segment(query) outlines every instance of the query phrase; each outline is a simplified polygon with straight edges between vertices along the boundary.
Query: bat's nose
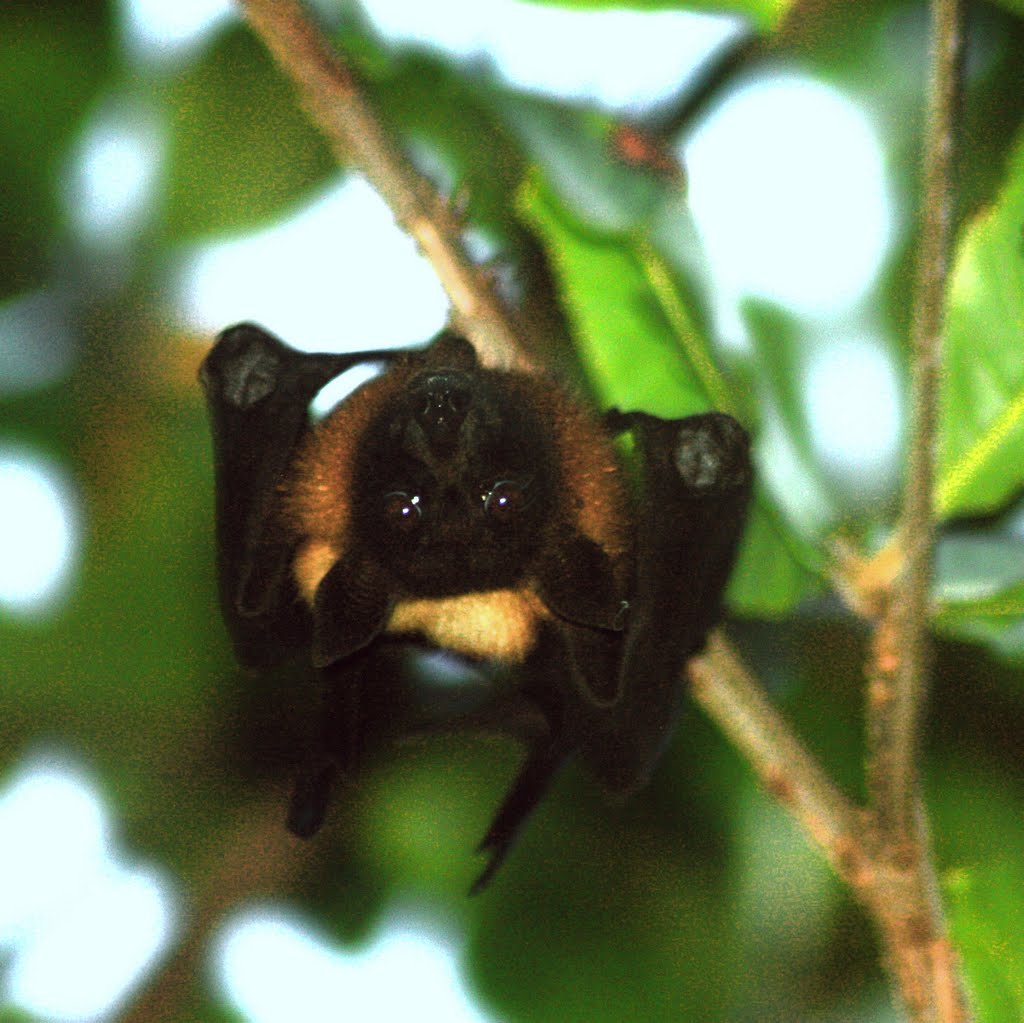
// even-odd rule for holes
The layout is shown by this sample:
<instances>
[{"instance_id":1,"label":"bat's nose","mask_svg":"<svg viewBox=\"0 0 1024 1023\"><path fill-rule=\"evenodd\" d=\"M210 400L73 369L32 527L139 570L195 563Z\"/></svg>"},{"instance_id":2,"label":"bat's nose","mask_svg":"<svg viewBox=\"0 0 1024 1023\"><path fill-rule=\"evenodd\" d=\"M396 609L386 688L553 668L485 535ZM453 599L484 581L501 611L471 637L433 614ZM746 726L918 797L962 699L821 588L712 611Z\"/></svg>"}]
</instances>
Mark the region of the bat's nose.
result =
<instances>
[{"instance_id":1,"label":"bat's nose","mask_svg":"<svg viewBox=\"0 0 1024 1023\"><path fill-rule=\"evenodd\" d=\"M428 442L433 448L447 448L454 445L471 404L472 397L468 381L464 374L457 372L441 372L425 376L415 389L417 403L414 416Z\"/></svg>"}]
</instances>

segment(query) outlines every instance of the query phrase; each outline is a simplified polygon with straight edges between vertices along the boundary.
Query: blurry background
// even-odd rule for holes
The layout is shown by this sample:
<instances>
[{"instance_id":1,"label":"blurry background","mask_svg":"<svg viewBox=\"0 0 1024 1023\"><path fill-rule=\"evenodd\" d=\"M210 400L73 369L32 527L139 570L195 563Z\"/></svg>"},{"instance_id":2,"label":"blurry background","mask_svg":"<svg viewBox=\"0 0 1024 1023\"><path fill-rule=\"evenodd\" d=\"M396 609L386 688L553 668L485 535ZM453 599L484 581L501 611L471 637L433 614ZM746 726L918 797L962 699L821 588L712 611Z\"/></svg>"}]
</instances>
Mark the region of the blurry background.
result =
<instances>
[{"instance_id":1,"label":"blurry background","mask_svg":"<svg viewBox=\"0 0 1024 1023\"><path fill-rule=\"evenodd\" d=\"M516 763L516 749L465 738L404 748L379 763L312 845L288 839L282 817L300 734L316 700L309 679L252 680L235 671L215 605L209 441L195 371L215 332L249 318L308 350L401 346L423 341L444 324L447 303L431 272L363 181L339 169L262 49L223 0L7 1L0 20L0 1020L582 1020L893 1021L867 922L787 817L761 792L715 727L691 707L650 788L623 806L608 806L587 778L568 770L491 890L473 901L464 894L478 867L471 854ZM529 4L513 0L318 0L317 9L413 157L447 192L466 197L470 244L552 347L552 362L601 401L670 415L724 404L756 428L762 485L732 597L731 633L814 750L852 793L860 794L860 684L864 631L829 594L824 541L839 536L871 552L885 540L897 506L906 390L905 349L925 52L925 6L888 0ZM1014 920L1024 882L1024 507L1024 245L1024 29L1018 0L971 4L956 265L943 413L936 681L925 748L935 841L979 998L994 1015L1024 1003L1024 952Z\"/></svg>"}]
</instances>

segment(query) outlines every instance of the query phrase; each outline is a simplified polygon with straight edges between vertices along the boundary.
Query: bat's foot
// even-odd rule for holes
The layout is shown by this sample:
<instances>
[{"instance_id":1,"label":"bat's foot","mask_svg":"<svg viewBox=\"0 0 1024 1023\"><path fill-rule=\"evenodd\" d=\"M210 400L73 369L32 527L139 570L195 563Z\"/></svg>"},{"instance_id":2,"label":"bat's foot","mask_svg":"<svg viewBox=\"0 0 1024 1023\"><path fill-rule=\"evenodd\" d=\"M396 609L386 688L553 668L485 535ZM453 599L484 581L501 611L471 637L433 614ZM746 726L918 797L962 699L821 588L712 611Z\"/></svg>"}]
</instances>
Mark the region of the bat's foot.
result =
<instances>
[{"instance_id":1,"label":"bat's foot","mask_svg":"<svg viewBox=\"0 0 1024 1023\"><path fill-rule=\"evenodd\" d=\"M545 794L566 756L566 752L544 741L534 746L494 818L477 851L489 855L489 862L468 891L470 895L477 895L486 888L508 855L527 820Z\"/></svg>"}]
</instances>

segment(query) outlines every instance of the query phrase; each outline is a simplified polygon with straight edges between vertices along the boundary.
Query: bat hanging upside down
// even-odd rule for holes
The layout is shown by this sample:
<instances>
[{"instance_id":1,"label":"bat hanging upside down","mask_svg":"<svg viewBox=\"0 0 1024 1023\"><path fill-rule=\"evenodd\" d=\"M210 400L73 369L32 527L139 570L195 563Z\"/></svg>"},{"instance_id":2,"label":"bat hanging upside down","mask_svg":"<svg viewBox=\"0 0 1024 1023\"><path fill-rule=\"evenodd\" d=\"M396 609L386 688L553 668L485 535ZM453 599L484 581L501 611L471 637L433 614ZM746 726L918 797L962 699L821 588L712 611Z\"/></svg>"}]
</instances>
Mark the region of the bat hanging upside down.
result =
<instances>
[{"instance_id":1,"label":"bat hanging upside down","mask_svg":"<svg viewBox=\"0 0 1024 1023\"><path fill-rule=\"evenodd\" d=\"M644 785L670 734L679 704L682 668L722 616L722 598L741 534L752 481L748 436L734 418L714 412L666 421L641 412L593 415L546 376L483 368L469 342L445 330L423 349L401 353L311 354L298 352L253 324L240 324L221 333L201 368L214 442L219 583L223 614L238 659L246 668L269 669L302 648L325 683L322 745L296 786L287 820L292 832L308 837L320 829L334 777L357 774L377 655L391 640L405 638L500 666L516 680L514 690L497 692L488 714L466 717L465 728L503 721L529 746L525 761L479 846L489 859L473 890L486 886L565 759L576 755L610 792L627 793ZM388 361L387 371L356 390L319 423L310 424L309 403L325 383L358 363ZM627 475L613 438L631 430L639 472Z\"/></svg>"}]
</instances>

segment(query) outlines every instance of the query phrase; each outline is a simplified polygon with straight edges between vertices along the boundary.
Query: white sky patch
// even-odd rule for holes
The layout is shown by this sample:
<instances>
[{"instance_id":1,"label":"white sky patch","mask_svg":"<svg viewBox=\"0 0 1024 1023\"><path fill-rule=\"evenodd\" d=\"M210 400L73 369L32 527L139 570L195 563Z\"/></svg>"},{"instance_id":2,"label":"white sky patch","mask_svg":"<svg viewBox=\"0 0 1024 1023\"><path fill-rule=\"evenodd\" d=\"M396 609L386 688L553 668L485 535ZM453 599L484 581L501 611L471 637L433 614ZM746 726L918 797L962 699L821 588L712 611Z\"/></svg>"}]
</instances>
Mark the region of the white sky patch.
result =
<instances>
[{"instance_id":1,"label":"white sky patch","mask_svg":"<svg viewBox=\"0 0 1024 1023\"><path fill-rule=\"evenodd\" d=\"M144 972L167 947L171 932L171 908L167 885L152 871L125 868L112 854L107 815L89 783L66 765L38 762L23 769L0 794L0 934L0 956L8 960L0 989L0 1000L51 1021L85 1021L107 1016L125 997Z\"/></svg>"},{"instance_id":2,"label":"white sky patch","mask_svg":"<svg viewBox=\"0 0 1024 1023\"><path fill-rule=\"evenodd\" d=\"M407 0L364 0L363 7L386 40L426 45L468 62L489 57L502 79L526 91L549 93L568 99L591 101L612 109L637 111L674 95L702 63L745 30L745 22L737 16L678 11L574 10L510 0L433 0L429 3L412 3Z\"/></svg>"},{"instance_id":3,"label":"white sky patch","mask_svg":"<svg viewBox=\"0 0 1024 1023\"><path fill-rule=\"evenodd\" d=\"M121 14L125 43L128 51L148 59L173 59L185 56L229 18L237 16L232 0L121 0Z\"/></svg>"},{"instance_id":4,"label":"white sky patch","mask_svg":"<svg viewBox=\"0 0 1024 1023\"><path fill-rule=\"evenodd\" d=\"M228 1000L253 1023L290 1023L297 1019L312 1023L334 1023L339 1020L380 1021L419 1019L443 1020L447 1023L487 1023L491 1018L475 1007L458 971L453 949L443 937L414 922L394 917L382 927L375 942L367 949L353 953L338 953L294 921L266 911L241 914L228 924L221 936L216 968Z\"/></svg>"},{"instance_id":5,"label":"white sky patch","mask_svg":"<svg viewBox=\"0 0 1024 1023\"><path fill-rule=\"evenodd\" d=\"M66 194L66 203L73 222L87 240L104 242L125 238L142 222L152 203L161 157L162 142L157 119L136 103L110 103L101 109L89 122L79 144Z\"/></svg>"},{"instance_id":6,"label":"white sky patch","mask_svg":"<svg viewBox=\"0 0 1024 1023\"><path fill-rule=\"evenodd\" d=\"M311 410L315 418L323 417L344 399L359 387L382 373L387 366L383 362L369 362L356 365L333 379L320 390L311 404Z\"/></svg>"},{"instance_id":7,"label":"white sky patch","mask_svg":"<svg viewBox=\"0 0 1024 1023\"><path fill-rule=\"evenodd\" d=\"M847 338L823 346L812 356L804 383L810 436L832 474L851 487L855 487L859 498L867 502L888 490L895 470L900 436L901 406L895 369L888 354L880 345L865 338Z\"/></svg>"},{"instance_id":8,"label":"white sky patch","mask_svg":"<svg viewBox=\"0 0 1024 1023\"><path fill-rule=\"evenodd\" d=\"M65 593L76 563L80 532L76 504L65 476L56 468L25 452L0 447L0 609L15 613L43 614Z\"/></svg>"},{"instance_id":9,"label":"white sky patch","mask_svg":"<svg viewBox=\"0 0 1024 1023\"><path fill-rule=\"evenodd\" d=\"M338 351L406 346L423 342L445 325L449 302L428 263L416 250L415 243L398 229L388 208L363 179L351 178L316 198L292 217L271 228L231 241L214 243L193 253L182 275L181 304L188 322L203 333L213 333L239 320L252 320L277 334L292 346L311 351Z\"/></svg>"},{"instance_id":10,"label":"white sky patch","mask_svg":"<svg viewBox=\"0 0 1024 1023\"><path fill-rule=\"evenodd\" d=\"M838 92L811 79L787 74L749 83L725 99L694 134L685 150L691 208L723 303L724 330L733 335L738 329L730 309L741 295L758 295L783 304L801 315L837 316L852 308L874 283L892 237L892 204L878 135L861 109Z\"/></svg>"}]
</instances>

